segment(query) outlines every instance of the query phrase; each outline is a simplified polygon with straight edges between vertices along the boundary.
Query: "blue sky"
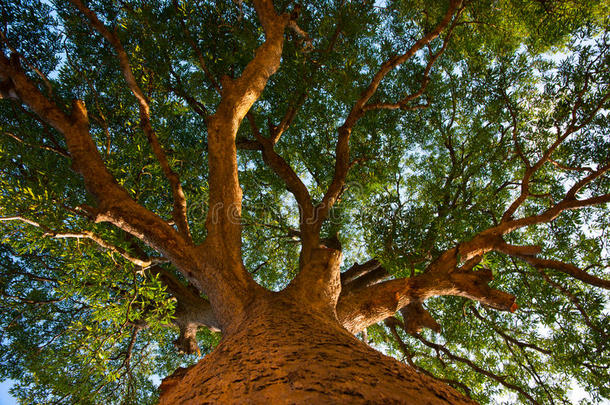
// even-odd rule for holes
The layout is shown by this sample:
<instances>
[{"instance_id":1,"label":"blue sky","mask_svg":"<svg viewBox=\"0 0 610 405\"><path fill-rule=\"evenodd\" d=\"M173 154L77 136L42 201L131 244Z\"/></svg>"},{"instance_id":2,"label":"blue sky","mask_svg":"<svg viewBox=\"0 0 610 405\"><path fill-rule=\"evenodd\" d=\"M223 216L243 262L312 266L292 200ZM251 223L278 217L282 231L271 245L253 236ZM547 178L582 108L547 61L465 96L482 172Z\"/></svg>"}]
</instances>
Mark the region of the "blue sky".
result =
<instances>
[{"instance_id":1,"label":"blue sky","mask_svg":"<svg viewBox=\"0 0 610 405\"><path fill-rule=\"evenodd\" d=\"M17 403L15 399L10 395L8 391L11 387L13 384L13 382L9 380L7 381L0 382L0 405L16 405Z\"/></svg>"}]
</instances>

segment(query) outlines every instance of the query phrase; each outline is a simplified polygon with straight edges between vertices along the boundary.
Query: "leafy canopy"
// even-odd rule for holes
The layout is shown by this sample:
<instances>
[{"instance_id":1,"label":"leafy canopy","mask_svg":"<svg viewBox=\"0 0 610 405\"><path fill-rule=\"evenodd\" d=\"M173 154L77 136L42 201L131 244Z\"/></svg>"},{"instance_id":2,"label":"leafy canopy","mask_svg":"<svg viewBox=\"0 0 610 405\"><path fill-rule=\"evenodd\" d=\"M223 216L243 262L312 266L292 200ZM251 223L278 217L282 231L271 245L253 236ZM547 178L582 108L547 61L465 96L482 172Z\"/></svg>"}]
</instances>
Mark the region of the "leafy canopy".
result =
<instances>
[{"instance_id":1,"label":"leafy canopy","mask_svg":"<svg viewBox=\"0 0 610 405\"><path fill-rule=\"evenodd\" d=\"M341 196L321 231L327 239L337 235L344 252L344 268L375 257L394 278L418 275L442 252L497 224L529 178L528 196L515 212L522 217L538 214L564 198L572 186L609 163L610 154L608 1L482 1L466 2L450 35L444 34L386 76L371 102L382 103L416 92L429 75L422 97L401 109L382 109L363 116L352 130L350 158L354 163ZM17 380L12 392L22 403L154 403L157 379L198 357L177 355L173 347L176 301L155 270L134 265L127 257L155 253L111 225L93 223L82 208L96 203L71 165L64 138L26 107L10 98L0 101L0 225L2 240L0 247L0 378ZM371 344L458 388L482 403L519 402L546 403L569 402L571 386L582 386L589 394L586 403L610 398L609 301L607 291L552 268L531 265L528 261L491 251L477 264L494 272L494 286L518 297L519 311L505 314L457 296L428 299L425 306L443 329L409 334L392 321L368 328ZM275 148L303 181L318 203L332 180L338 127L382 63L405 50L443 18L448 2L388 0L384 1L318 1L302 5L297 23L308 37L287 30L281 66L251 111L251 125L245 121L238 132L238 146L254 138L253 129L277 125L294 110L294 116ZM221 100L216 88L222 76L238 77L265 37L251 3L239 1L94 1L87 4L122 41L137 81L151 102L151 122L174 170L179 174L188 204L189 227L195 241L205 238L208 192L205 118ZM172 198L170 187L140 125L140 111L124 80L114 50L68 1L1 1L2 50L18 54L29 77L66 111L74 98L83 99L91 115L90 131L109 170L136 201L171 222ZM243 192L243 254L246 267L260 285L279 291L297 274L299 262L299 210L286 186L255 149L238 151L239 178ZM610 214L607 203L561 213L555 221L519 229L506 236L509 243L540 246L544 257L578 266L599 279L608 279ZM579 191L584 198L610 194L610 179L603 172ZM204 355L216 345L220 336L201 327L197 336ZM530 175L526 171L553 146L552 156ZM294 10L294 2L276 1L276 10ZM427 73L428 60L441 50L441 55ZM560 134L573 127L570 135L553 147ZM158 266L179 278L170 264Z\"/></svg>"}]
</instances>

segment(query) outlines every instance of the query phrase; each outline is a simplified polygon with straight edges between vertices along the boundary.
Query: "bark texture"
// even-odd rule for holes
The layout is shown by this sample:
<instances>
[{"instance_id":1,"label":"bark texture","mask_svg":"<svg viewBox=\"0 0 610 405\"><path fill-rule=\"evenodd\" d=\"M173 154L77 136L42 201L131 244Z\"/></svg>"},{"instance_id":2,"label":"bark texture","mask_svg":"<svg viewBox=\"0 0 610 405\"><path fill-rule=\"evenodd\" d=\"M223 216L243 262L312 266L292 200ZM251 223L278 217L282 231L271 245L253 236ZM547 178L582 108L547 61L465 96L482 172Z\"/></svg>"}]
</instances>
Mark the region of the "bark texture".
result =
<instances>
[{"instance_id":1,"label":"bark texture","mask_svg":"<svg viewBox=\"0 0 610 405\"><path fill-rule=\"evenodd\" d=\"M267 294L259 298L251 308L246 319L234 333L225 337L216 350L190 369L181 369L162 383L160 404L249 403L297 404L350 403L391 404L413 403L422 404L473 404L473 402L445 384L419 373L399 362L376 351L354 337L335 320L294 301L294 297L284 292Z\"/></svg>"}]
</instances>

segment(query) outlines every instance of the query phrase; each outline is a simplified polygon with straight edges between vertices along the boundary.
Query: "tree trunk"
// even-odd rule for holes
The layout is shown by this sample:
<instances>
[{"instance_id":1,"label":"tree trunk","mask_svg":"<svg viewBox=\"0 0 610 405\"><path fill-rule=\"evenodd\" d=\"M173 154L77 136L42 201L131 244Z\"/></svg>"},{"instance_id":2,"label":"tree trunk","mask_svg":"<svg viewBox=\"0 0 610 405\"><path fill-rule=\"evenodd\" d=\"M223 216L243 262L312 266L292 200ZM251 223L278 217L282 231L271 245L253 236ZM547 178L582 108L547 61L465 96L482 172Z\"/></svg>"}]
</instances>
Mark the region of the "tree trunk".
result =
<instances>
[{"instance_id":1,"label":"tree trunk","mask_svg":"<svg viewBox=\"0 0 610 405\"><path fill-rule=\"evenodd\" d=\"M306 403L310 404L329 403L368 403L383 404L402 403L425 404L472 404L473 402L441 382L420 374L403 364L374 350L350 334L332 317L307 310L307 306L295 301L287 292L265 294L250 305L246 320L230 335L224 336L219 346L197 364L188 369L181 369L162 382L160 404L247 403Z\"/></svg>"}]
</instances>

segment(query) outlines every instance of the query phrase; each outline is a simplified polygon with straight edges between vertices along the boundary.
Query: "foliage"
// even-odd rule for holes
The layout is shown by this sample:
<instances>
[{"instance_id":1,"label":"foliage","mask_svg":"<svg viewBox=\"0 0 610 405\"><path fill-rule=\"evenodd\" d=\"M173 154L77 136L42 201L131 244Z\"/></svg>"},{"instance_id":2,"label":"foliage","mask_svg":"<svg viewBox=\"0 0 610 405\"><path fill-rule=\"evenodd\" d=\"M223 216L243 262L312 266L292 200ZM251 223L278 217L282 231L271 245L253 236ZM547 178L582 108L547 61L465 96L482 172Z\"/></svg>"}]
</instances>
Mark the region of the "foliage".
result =
<instances>
[{"instance_id":1,"label":"foliage","mask_svg":"<svg viewBox=\"0 0 610 405\"><path fill-rule=\"evenodd\" d=\"M323 228L323 237L338 236L344 250L344 268L375 256L395 278L419 274L444 251L496 224L519 193L527 159L534 163L569 126L582 126L557 147L551 160L534 173L530 185L532 195L516 213L531 216L559 201L582 176L609 162L610 154L608 1L485 1L467 2L445 50L432 69L422 104L428 108L375 111L359 119L351 138L351 160L355 160L342 195ZM108 224L91 222L83 208L96 203L72 168L64 138L19 102L0 101L0 209L2 240L0 247L0 378L18 380L12 393L24 403L154 403L156 379L196 360L196 356L177 356L172 345L176 332L171 325L176 304L154 270L134 266L122 253L154 255L151 249ZM511 257L489 252L479 265L493 270L495 286L516 296L520 309L513 314L498 312L459 297L436 297L425 305L442 327L440 335L427 330L412 336L382 323L368 328L372 344L461 389L482 403L517 402L570 402L570 386L584 387L592 404L610 398L609 298L606 290L575 279L558 270L536 268ZM238 77L264 38L253 7L248 2L96 1L87 3L123 42L137 80L151 103L151 121L172 167L180 176L187 200L190 230L195 241L204 240L209 197L205 119L221 99L215 87L223 75ZM299 111L275 148L303 180L315 201L320 201L333 177L337 128L381 64L431 30L447 9L447 2L390 0L383 2L318 1L303 5L298 22L307 39L287 30L281 66L250 113L259 128L278 125L291 108ZM141 116L110 45L69 2L14 0L0 3L4 53L18 52L30 78L67 110L73 98L85 100L91 119L91 132L108 169L135 200L171 222L172 198L170 187L139 123ZM283 289L299 270L299 210L282 180L269 168L258 151L238 151L239 178L243 192L243 262L258 283L272 290ZM542 246L542 255L575 265L602 279L608 279L610 217L607 203L561 214L554 222L514 231L507 242ZM442 48L443 35L386 76L371 102L394 101L418 90L429 58ZM603 174L580 193L586 197L610 194L610 178ZM204 353L217 345L220 336L202 329L197 337ZM253 139L252 127L243 122L237 140ZM275 9L291 11L294 2L278 1ZM99 236L113 248L102 247L86 232Z\"/></svg>"}]
</instances>

